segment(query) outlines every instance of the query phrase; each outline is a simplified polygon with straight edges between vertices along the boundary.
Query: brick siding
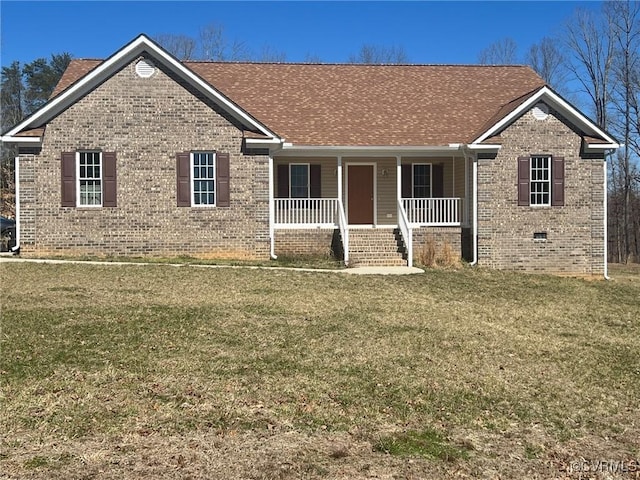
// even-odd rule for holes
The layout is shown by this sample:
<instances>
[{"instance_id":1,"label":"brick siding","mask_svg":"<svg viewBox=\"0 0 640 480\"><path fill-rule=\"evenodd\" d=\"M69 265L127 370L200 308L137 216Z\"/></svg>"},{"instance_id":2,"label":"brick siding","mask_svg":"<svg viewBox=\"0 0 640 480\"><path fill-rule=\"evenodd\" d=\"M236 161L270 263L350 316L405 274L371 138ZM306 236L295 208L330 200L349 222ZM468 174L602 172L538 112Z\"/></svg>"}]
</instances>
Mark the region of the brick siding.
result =
<instances>
[{"instance_id":1,"label":"brick siding","mask_svg":"<svg viewBox=\"0 0 640 480\"><path fill-rule=\"evenodd\" d=\"M604 195L603 159L592 155L581 155L581 137L571 129L568 122L558 113L552 110L545 120L536 120L530 110L501 133L503 146L496 157L478 160L478 259L479 265L502 269L587 275L601 275L604 271L603 241ZM533 154L547 154L565 157L565 206L539 207L517 206L517 157ZM533 238L535 232L547 232L547 241L541 241Z\"/></svg>"},{"instance_id":2,"label":"brick siding","mask_svg":"<svg viewBox=\"0 0 640 480\"><path fill-rule=\"evenodd\" d=\"M413 244L414 258L418 258L421 250L431 243L435 247L437 251L442 251L448 244L452 251L461 257L462 253L462 232L461 227L420 227L413 229Z\"/></svg>"},{"instance_id":3,"label":"brick siding","mask_svg":"<svg viewBox=\"0 0 640 480\"><path fill-rule=\"evenodd\" d=\"M20 160L21 244L23 253L42 255L105 255L267 258L269 250L268 203L268 156L242 154L242 130L217 106L160 67L151 78L140 78L135 74L135 60L50 122L47 126L41 152L36 155L23 155ZM117 208L61 208L60 154L78 149L97 149L117 152ZM176 153L194 150L214 150L230 153L230 208L213 207L195 208L176 206Z\"/></svg>"},{"instance_id":4,"label":"brick siding","mask_svg":"<svg viewBox=\"0 0 640 480\"><path fill-rule=\"evenodd\" d=\"M309 255L332 256L339 256L339 251L334 255L333 249L339 237L337 230L324 228L322 229L279 229L275 231L275 255L290 256Z\"/></svg>"}]
</instances>

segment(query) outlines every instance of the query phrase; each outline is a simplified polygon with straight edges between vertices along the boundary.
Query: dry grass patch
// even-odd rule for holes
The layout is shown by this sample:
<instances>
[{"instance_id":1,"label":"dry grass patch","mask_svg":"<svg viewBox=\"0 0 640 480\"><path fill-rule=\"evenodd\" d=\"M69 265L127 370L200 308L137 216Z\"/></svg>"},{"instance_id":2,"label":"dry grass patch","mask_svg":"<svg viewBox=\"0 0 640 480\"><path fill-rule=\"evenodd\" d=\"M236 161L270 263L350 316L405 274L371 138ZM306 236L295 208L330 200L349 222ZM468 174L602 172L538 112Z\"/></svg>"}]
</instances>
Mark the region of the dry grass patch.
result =
<instances>
[{"instance_id":1,"label":"dry grass patch","mask_svg":"<svg viewBox=\"0 0 640 480\"><path fill-rule=\"evenodd\" d=\"M493 272L480 269L434 270L422 275L402 277L368 277L284 271L155 266L46 265L2 263L2 276L13 279L3 289L0 373L2 396L0 471L8 478L355 478L387 477L416 478L483 477L493 469L504 478L561 478L568 462L578 458L637 459L640 433L640 282L599 282Z\"/></svg>"},{"instance_id":2,"label":"dry grass patch","mask_svg":"<svg viewBox=\"0 0 640 480\"><path fill-rule=\"evenodd\" d=\"M442 268L458 268L462 265L460 254L455 252L450 243L445 242L440 246L432 239L427 239L422 247L418 250L417 259L419 264L429 268L441 267Z\"/></svg>"}]
</instances>

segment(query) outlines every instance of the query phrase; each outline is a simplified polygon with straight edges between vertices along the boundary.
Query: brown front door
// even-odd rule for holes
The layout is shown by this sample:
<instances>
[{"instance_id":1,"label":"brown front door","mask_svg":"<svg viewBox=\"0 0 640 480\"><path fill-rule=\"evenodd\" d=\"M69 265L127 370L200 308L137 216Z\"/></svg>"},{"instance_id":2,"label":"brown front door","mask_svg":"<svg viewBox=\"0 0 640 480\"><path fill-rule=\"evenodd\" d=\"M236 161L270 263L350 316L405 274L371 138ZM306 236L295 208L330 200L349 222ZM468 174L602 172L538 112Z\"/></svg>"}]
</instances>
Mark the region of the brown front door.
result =
<instances>
[{"instance_id":1,"label":"brown front door","mask_svg":"<svg viewBox=\"0 0 640 480\"><path fill-rule=\"evenodd\" d=\"M374 169L373 165L349 165L347 174L348 180L347 190L348 194L347 205L348 203L348 224L374 224Z\"/></svg>"}]
</instances>

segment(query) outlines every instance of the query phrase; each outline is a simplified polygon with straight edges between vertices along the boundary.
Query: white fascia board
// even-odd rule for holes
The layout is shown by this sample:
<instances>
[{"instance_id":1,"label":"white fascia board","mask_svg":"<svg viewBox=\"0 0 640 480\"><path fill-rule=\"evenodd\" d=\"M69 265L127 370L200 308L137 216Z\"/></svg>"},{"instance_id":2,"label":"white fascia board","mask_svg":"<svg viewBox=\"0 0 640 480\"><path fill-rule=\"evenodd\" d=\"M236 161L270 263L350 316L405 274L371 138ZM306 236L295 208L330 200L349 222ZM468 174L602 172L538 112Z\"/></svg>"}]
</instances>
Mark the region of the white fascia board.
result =
<instances>
[{"instance_id":1,"label":"white fascia board","mask_svg":"<svg viewBox=\"0 0 640 480\"><path fill-rule=\"evenodd\" d=\"M470 144L467 146L469 150L480 151L497 151L501 149L502 145L496 144Z\"/></svg>"},{"instance_id":2,"label":"white fascia board","mask_svg":"<svg viewBox=\"0 0 640 480\"><path fill-rule=\"evenodd\" d=\"M585 149L588 150L602 150L617 149L621 147L622 146L618 143L613 142L615 143L591 144L586 144L585 142Z\"/></svg>"},{"instance_id":3,"label":"white fascia board","mask_svg":"<svg viewBox=\"0 0 640 480\"><path fill-rule=\"evenodd\" d=\"M262 138L246 138L245 140L247 144L262 144L266 143L273 144L279 144L283 142L280 139L276 138L260 139Z\"/></svg>"},{"instance_id":4,"label":"white fascia board","mask_svg":"<svg viewBox=\"0 0 640 480\"><path fill-rule=\"evenodd\" d=\"M40 144L42 140L42 137L17 137L8 135L0 136L0 142L5 143L16 144L20 143L31 144Z\"/></svg>"},{"instance_id":5,"label":"white fascia board","mask_svg":"<svg viewBox=\"0 0 640 480\"><path fill-rule=\"evenodd\" d=\"M281 150L278 152L278 156L300 156L329 155L333 156L346 155L365 155L373 157L394 156L400 155L409 156L425 156L441 154L450 154L461 151L457 144L454 146L321 146L295 145L288 143L284 143Z\"/></svg>"},{"instance_id":6,"label":"white fascia board","mask_svg":"<svg viewBox=\"0 0 640 480\"><path fill-rule=\"evenodd\" d=\"M248 147L259 148L268 148L270 149L275 147L279 147L282 143L278 138L260 139L252 138L246 138L245 143Z\"/></svg>"},{"instance_id":7,"label":"white fascia board","mask_svg":"<svg viewBox=\"0 0 640 480\"><path fill-rule=\"evenodd\" d=\"M471 144L478 144L500 131L507 125L513 121L541 100L547 101L574 123L580 126L588 132L592 133L605 139L608 144L613 145L618 144L615 140L596 125L579 111L546 86L544 86L530 98L513 111L498 122L474 141Z\"/></svg>"},{"instance_id":8,"label":"white fascia board","mask_svg":"<svg viewBox=\"0 0 640 480\"><path fill-rule=\"evenodd\" d=\"M227 111L240 122L253 127L270 137L278 137L273 132L256 120L175 58L143 34L142 34L99 65L94 69L25 120L6 133L6 136L12 136L26 128L38 126L46 122L60 113L78 98L87 93L122 67L145 51L159 58L179 75L223 107Z\"/></svg>"}]
</instances>

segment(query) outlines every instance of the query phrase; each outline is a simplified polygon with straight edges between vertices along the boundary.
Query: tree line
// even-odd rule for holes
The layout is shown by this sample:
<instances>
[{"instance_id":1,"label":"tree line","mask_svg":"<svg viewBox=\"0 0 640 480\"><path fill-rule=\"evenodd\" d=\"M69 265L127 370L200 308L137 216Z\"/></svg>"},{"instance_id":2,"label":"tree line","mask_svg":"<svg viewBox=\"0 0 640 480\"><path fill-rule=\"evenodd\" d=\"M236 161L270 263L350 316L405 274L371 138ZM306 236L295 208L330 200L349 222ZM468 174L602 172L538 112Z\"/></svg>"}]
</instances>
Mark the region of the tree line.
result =
<instances>
[{"instance_id":1,"label":"tree line","mask_svg":"<svg viewBox=\"0 0 640 480\"><path fill-rule=\"evenodd\" d=\"M578 10L564 26L562 35L544 38L529 47L522 58L518 56L518 46L513 39L505 38L486 47L478 54L478 64L528 64L554 89L571 101L578 103L580 98L588 98L587 105L581 105L600 127L613 133L623 146L616 153L609 156L608 208L609 260L619 262L640 261L640 172L638 164L640 157L640 2L627 0L604 2L601 11ZM50 59L41 58L23 65L17 62L2 68L0 85L1 117L0 126L3 132L45 104L72 57L69 53L53 54ZM195 36L167 33L157 35L153 39L181 61L231 61L286 62L286 53L264 46L255 52L244 42L228 38L220 24L210 24L199 29ZM355 53L348 56L347 63L390 64L406 64L411 60L403 47L365 44ZM0 167L2 200L2 214L13 215L13 159L16 153L11 147L2 146ZM321 63L321 57L308 53L304 62Z\"/></svg>"}]
</instances>

